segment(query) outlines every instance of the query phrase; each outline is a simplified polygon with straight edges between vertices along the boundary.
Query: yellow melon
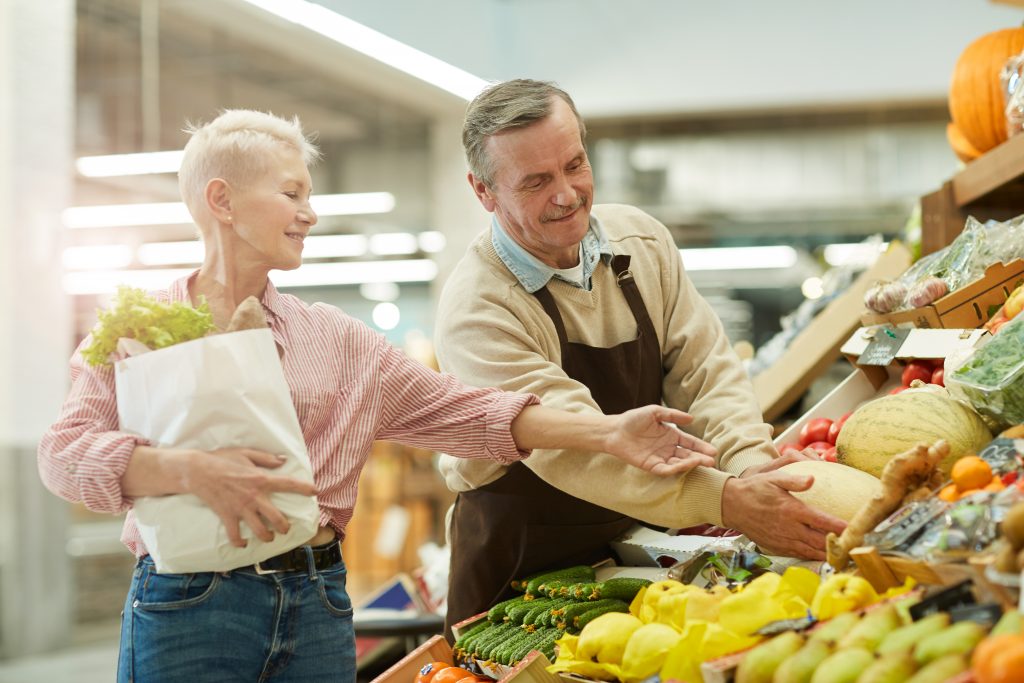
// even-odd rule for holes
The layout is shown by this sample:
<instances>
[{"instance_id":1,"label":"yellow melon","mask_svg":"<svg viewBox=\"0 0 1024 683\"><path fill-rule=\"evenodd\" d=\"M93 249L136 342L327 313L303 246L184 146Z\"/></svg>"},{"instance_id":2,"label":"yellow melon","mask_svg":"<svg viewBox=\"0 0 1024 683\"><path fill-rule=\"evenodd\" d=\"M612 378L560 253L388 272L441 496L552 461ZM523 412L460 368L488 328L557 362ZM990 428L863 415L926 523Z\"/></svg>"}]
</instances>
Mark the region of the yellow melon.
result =
<instances>
[{"instance_id":1,"label":"yellow melon","mask_svg":"<svg viewBox=\"0 0 1024 683\"><path fill-rule=\"evenodd\" d=\"M806 504L849 522L863 504L881 491L881 483L879 479L860 470L840 464L826 461L800 461L783 466L779 471L799 475L814 475L814 484L805 492L795 492L792 494Z\"/></svg>"},{"instance_id":2,"label":"yellow melon","mask_svg":"<svg viewBox=\"0 0 1024 683\"><path fill-rule=\"evenodd\" d=\"M886 463L894 456L906 451L920 443L931 445L940 440L944 440L950 445L950 455L938 466L948 478L953 463L962 456L976 453L991 441L992 435L980 416L969 406L950 397L942 387L930 385L877 399L858 408L845 423L836 442L836 455L839 462L879 477Z\"/></svg>"}]
</instances>

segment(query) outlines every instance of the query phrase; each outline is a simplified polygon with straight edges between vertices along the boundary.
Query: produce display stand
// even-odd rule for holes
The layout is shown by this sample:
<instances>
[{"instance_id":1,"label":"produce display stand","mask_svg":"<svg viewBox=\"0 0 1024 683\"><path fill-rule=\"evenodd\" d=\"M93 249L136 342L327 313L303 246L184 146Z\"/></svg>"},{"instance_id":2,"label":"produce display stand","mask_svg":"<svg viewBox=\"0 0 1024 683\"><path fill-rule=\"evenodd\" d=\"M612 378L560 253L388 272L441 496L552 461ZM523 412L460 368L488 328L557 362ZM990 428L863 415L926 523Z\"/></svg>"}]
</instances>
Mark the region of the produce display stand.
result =
<instances>
[{"instance_id":1,"label":"produce display stand","mask_svg":"<svg viewBox=\"0 0 1024 683\"><path fill-rule=\"evenodd\" d=\"M922 254L932 253L951 243L962 230L968 216L972 215L979 220L1005 220L1024 213L1024 133L1013 137L966 165L964 169L943 184L941 189L921 197L922 219Z\"/></svg>"},{"instance_id":2,"label":"produce display stand","mask_svg":"<svg viewBox=\"0 0 1024 683\"><path fill-rule=\"evenodd\" d=\"M442 635L432 637L401 660L372 681L371 683L413 683L420 669L427 664L436 661L453 662L453 653L451 647ZM504 676L499 679L500 683L559 683L559 677L548 672L547 668L551 663L542 653L533 650L519 664L508 669Z\"/></svg>"}]
</instances>

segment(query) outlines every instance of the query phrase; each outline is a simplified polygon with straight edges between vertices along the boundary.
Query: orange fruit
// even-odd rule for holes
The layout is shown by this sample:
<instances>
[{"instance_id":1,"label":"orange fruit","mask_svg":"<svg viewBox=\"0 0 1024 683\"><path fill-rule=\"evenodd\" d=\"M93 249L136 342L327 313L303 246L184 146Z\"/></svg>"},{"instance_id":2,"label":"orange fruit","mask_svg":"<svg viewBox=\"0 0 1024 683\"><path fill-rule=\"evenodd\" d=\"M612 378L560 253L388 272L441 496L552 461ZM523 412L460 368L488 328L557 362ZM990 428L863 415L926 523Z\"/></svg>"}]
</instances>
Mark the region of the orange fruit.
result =
<instances>
[{"instance_id":1,"label":"orange fruit","mask_svg":"<svg viewBox=\"0 0 1024 683\"><path fill-rule=\"evenodd\" d=\"M999 477L995 477L985 486L983 487L983 491L996 492L1004 490L1005 486Z\"/></svg>"},{"instance_id":2,"label":"orange fruit","mask_svg":"<svg viewBox=\"0 0 1024 683\"><path fill-rule=\"evenodd\" d=\"M439 672L448 668L452 668L452 665L442 661L433 661L423 666L419 671L414 679L414 683L432 683Z\"/></svg>"},{"instance_id":3,"label":"orange fruit","mask_svg":"<svg viewBox=\"0 0 1024 683\"><path fill-rule=\"evenodd\" d=\"M458 667L451 666L438 672L433 678L431 683L457 683L464 678L473 676L472 672Z\"/></svg>"},{"instance_id":4,"label":"orange fruit","mask_svg":"<svg viewBox=\"0 0 1024 683\"><path fill-rule=\"evenodd\" d=\"M951 473L953 481L961 492L973 489L979 489L987 485L993 479L993 472L987 462L975 455L970 455L959 458L953 466Z\"/></svg>"},{"instance_id":5,"label":"orange fruit","mask_svg":"<svg viewBox=\"0 0 1024 683\"><path fill-rule=\"evenodd\" d=\"M948 502L955 502L959 496L959 492L955 484L949 484L941 489L937 496L942 500Z\"/></svg>"}]
</instances>

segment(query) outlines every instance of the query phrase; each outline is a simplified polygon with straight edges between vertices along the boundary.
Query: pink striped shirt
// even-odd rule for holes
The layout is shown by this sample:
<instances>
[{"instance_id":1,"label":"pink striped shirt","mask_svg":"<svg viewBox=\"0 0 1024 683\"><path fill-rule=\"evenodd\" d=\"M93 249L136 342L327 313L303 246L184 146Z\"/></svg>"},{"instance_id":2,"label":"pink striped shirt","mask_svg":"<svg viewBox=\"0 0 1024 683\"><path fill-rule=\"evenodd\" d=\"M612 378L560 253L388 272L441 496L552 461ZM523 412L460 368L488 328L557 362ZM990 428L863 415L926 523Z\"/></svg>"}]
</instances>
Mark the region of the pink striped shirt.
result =
<instances>
[{"instance_id":1,"label":"pink striped shirt","mask_svg":"<svg viewBox=\"0 0 1024 683\"><path fill-rule=\"evenodd\" d=\"M409 359L369 327L332 306L319 303L309 305L294 296L282 294L269 282L262 300L275 341L284 349L282 365L310 457L320 505L320 525L333 527L341 537L354 509L359 475L375 439L386 439L469 458L491 458L506 464L525 458L529 453L518 450L510 434L510 423L526 405L538 403L536 396L472 388ZM135 525L131 499L123 496L120 480L136 445L149 445L142 437L118 430L113 368L87 366L80 352L91 341L87 337L71 358L71 389L56 423L45 434L39 448L39 469L44 484L57 495L95 511L113 513L128 511L121 539L137 557L147 553ZM195 275L175 281L168 290L154 293L159 300L188 301L188 280Z\"/></svg>"}]
</instances>

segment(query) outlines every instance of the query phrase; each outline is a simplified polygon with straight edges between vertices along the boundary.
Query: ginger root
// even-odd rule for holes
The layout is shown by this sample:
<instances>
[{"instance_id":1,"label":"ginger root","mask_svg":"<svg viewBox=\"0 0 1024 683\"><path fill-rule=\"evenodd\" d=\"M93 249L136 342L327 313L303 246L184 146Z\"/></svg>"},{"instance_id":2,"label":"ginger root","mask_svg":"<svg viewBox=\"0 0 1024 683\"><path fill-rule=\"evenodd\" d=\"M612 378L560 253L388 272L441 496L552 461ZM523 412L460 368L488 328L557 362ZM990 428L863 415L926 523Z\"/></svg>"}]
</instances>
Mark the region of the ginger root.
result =
<instances>
[{"instance_id":1,"label":"ginger root","mask_svg":"<svg viewBox=\"0 0 1024 683\"><path fill-rule=\"evenodd\" d=\"M843 570L849 562L849 551L862 544L865 535L870 532L881 522L906 503L924 498L941 482L942 474L937 472L937 466L949 453L949 445L942 439L930 447L922 443L905 452L895 456L886 463L881 476L882 490L863 505L840 536L830 533L827 538L827 561L837 570Z\"/></svg>"}]
</instances>

